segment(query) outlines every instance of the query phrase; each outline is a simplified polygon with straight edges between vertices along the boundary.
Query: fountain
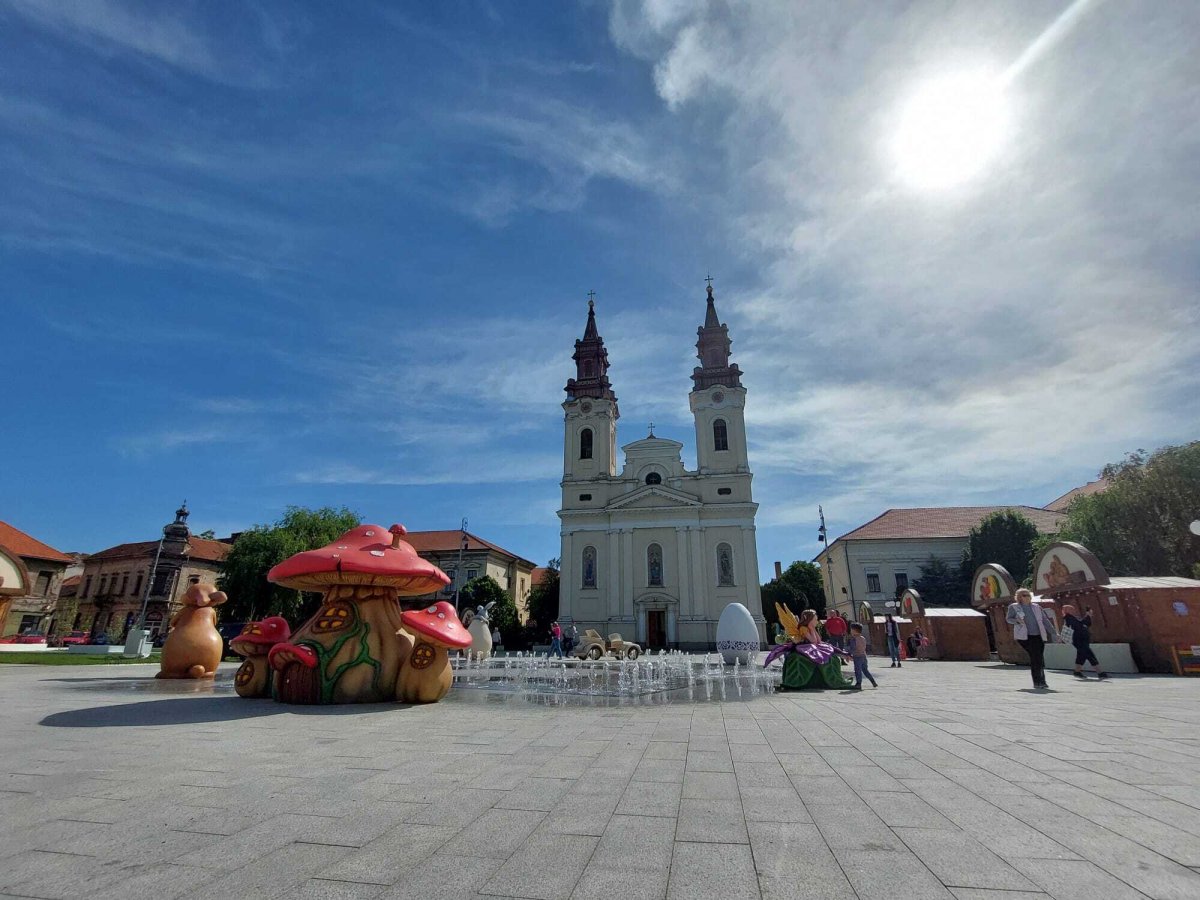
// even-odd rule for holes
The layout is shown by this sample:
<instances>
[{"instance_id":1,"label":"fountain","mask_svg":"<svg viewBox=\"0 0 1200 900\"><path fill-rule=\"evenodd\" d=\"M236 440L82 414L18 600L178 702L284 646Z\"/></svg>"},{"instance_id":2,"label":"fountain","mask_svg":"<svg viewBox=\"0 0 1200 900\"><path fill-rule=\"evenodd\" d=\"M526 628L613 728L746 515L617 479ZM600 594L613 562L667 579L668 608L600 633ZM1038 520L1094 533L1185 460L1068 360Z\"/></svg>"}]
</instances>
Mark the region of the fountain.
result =
<instances>
[{"instance_id":1,"label":"fountain","mask_svg":"<svg viewBox=\"0 0 1200 900\"><path fill-rule=\"evenodd\" d=\"M780 682L781 666L764 668L755 664L726 666L718 653L690 654L678 651L661 651L636 660L605 658L599 660L561 659L526 653L481 659L461 655L451 660L456 695L463 698L473 693L514 696L532 703L672 703L733 698L745 699L773 693Z\"/></svg>"}]
</instances>

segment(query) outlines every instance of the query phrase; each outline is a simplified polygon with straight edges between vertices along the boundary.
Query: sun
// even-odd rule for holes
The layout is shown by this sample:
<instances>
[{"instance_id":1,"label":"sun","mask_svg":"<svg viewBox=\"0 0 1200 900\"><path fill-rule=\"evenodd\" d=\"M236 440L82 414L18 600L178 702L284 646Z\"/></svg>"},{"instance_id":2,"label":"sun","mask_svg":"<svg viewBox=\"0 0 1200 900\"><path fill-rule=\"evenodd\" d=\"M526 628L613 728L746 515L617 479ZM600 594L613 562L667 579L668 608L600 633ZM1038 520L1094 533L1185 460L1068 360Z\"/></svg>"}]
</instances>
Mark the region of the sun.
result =
<instances>
[{"instance_id":1,"label":"sun","mask_svg":"<svg viewBox=\"0 0 1200 900\"><path fill-rule=\"evenodd\" d=\"M927 82L914 91L901 111L899 125L891 147L900 179L917 189L940 190L952 188L974 177L999 155L1007 136L1009 123L1008 101L1000 78L989 73L976 72L944 76Z\"/></svg>"}]
</instances>

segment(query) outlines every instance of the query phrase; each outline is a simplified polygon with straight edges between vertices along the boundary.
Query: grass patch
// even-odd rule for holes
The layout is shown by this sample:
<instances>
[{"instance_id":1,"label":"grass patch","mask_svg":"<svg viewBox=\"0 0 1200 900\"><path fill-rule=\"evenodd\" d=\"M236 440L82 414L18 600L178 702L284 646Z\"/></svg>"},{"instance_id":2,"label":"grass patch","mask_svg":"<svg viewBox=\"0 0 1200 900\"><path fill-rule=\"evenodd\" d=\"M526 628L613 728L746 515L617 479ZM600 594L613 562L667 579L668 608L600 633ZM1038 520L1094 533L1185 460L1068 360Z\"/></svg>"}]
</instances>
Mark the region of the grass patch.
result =
<instances>
[{"instance_id":1,"label":"grass patch","mask_svg":"<svg viewBox=\"0 0 1200 900\"><path fill-rule=\"evenodd\" d=\"M27 652L13 651L11 652L0 652L0 664L10 664L59 665L111 665L160 663L161 652L155 652L147 659L127 659L122 656L91 656L51 651L33 651Z\"/></svg>"}]
</instances>

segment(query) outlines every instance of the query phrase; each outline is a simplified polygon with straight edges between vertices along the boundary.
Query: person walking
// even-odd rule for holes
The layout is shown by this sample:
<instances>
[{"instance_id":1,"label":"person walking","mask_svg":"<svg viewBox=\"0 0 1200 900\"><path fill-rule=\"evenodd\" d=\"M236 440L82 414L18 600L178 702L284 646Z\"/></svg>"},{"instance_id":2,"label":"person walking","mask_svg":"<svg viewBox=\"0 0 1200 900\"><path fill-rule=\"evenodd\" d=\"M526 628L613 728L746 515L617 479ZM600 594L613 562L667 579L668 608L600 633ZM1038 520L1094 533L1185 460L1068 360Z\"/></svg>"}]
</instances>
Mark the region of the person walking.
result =
<instances>
[{"instance_id":1,"label":"person walking","mask_svg":"<svg viewBox=\"0 0 1200 900\"><path fill-rule=\"evenodd\" d=\"M900 646L901 642L899 625L891 614L885 614L885 634L887 642L889 654L891 658L891 667L902 667L900 655Z\"/></svg>"},{"instance_id":2,"label":"person walking","mask_svg":"<svg viewBox=\"0 0 1200 900\"><path fill-rule=\"evenodd\" d=\"M846 621L835 608L830 614L825 623L825 631L830 643L841 651L845 649L847 630L847 625Z\"/></svg>"},{"instance_id":3,"label":"person walking","mask_svg":"<svg viewBox=\"0 0 1200 900\"><path fill-rule=\"evenodd\" d=\"M492 634L493 648L493 652L502 648L502 637L498 626L493 628Z\"/></svg>"},{"instance_id":4,"label":"person walking","mask_svg":"<svg viewBox=\"0 0 1200 900\"><path fill-rule=\"evenodd\" d=\"M1048 613L1038 605L1033 603L1033 595L1029 589L1021 588L1015 592L1013 603L1009 605L1006 614L1006 622L1013 626L1013 637L1026 651L1030 659L1031 673L1035 689L1048 689L1045 673L1044 656L1045 644L1057 642L1057 635L1053 621Z\"/></svg>"},{"instance_id":5,"label":"person walking","mask_svg":"<svg viewBox=\"0 0 1200 900\"><path fill-rule=\"evenodd\" d=\"M879 687L868 668L867 645L862 625L854 622L850 626L850 651L854 667L855 682L853 690L862 690L862 681L864 677L870 681L873 687Z\"/></svg>"},{"instance_id":6,"label":"person walking","mask_svg":"<svg viewBox=\"0 0 1200 900\"><path fill-rule=\"evenodd\" d=\"M1084 663L1090 663L1096 671L1098 680L1108 679L1109 675L1101 669L1097 658L1091 648L1090 627L1092 623L1092 612L1090 607L1086 608L1083 617L1078 617L1076 608L1071 605L1063 605L1062 610L1064 617L1064 628L1071 629L1070 640L1076 652L1073 676L1086 680L1083 670Z\"/></svg>"},{"instance_id":7,"label":"person walking","mask_svg":"<svg viewBox=\"0 0 1200 900\"><path fill-rule=\"evenodd\" d=\"M557 621L553 621L550 631L552 639L551 642L550 653L560 658L564 657L562 646L562 630L560 625Z\"/></svg>"}]
</instances>

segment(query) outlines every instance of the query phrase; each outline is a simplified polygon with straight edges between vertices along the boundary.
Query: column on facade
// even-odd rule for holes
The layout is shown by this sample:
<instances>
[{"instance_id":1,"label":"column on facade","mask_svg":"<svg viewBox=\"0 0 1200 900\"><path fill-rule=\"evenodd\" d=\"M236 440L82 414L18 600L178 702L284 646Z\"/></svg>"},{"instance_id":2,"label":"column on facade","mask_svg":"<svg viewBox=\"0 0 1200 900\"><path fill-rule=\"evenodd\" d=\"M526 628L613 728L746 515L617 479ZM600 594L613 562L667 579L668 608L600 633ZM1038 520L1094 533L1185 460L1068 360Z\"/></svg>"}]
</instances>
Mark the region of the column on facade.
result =
<instances>
[{"instance_id":1,"label":"column on facade","mask_svg":"<svg viewBox=\"0 0 1200 900\"><path fill-rule=\"evenodd\" d=\"M635 585L634 576L636 569L634 561L633 528L626 528L621 531L622 561L621 569L622 575L622 593L621 616L632 618L634 611L634 605L633 601Z\"/></svg>"},{"instance_id":2,"label":"column on facade","mask_svg":"<svg viewBox=\"0 0 1200 900\"><path fill-rule=\"evenodd\" d=\"M563 537L562 544L563 549L559 572L560 580L560 613L565 618L578 619L579 615L576 599L579 595L575 572L575 562L574 557L576 550L571 532L566 532ZM550 622L539 622L538 626L542 628L549 628Z\"/></svg>"},{"instance_id":3,"label":"column on facade","mask_svg":"<svg viewBox=\"0 0 1200 900\"><path fill-rule=\"evenodd\" d=\"M755 529L751 526L742 526L742 531L743 554L745 558L744 571L746 580L744 591L747 606L760 631L760 637L765 638L765 619L763 615L759 582L759 575L755 536Z\"/></svg>"},{"instance_id":4,"label":"column on facade","mask_svg":"<svg viewBox=\"0 0 1200 900\"><path fill-rule=\"evenodd\" d=\"M607 534L608 576L608 584L605 594L605 607L607 618L611 619L615 615L620 615L624 588L623 584L620 545L620 530L610 529Z\"/></svg>"},{"instance_id":5,"label":"column on facade","mask_svg":"<svg viewBox=\"0 0 1200 900\"><path fill-rule=\"evenodd\" d=\"M693 527L691 531L691 566L693 590L690 608L691 615L708 615L708 606L710 593L709 586L709 581L706 577L706 569L705 550L703 544L703 527Z\"/></svg>"},{"instance_id":6,"label":"column on facade","mask_svg":"<svg viewBox=\"0 0 1200 900\"><path fill-rule=\"evenodd\" d=\"M679 597L681 604L687 600L693 593L691 571L689 563L690 557L687 538L689 529L685 526L676 526L676 549Z\"/></svg>"}]
</instances>

